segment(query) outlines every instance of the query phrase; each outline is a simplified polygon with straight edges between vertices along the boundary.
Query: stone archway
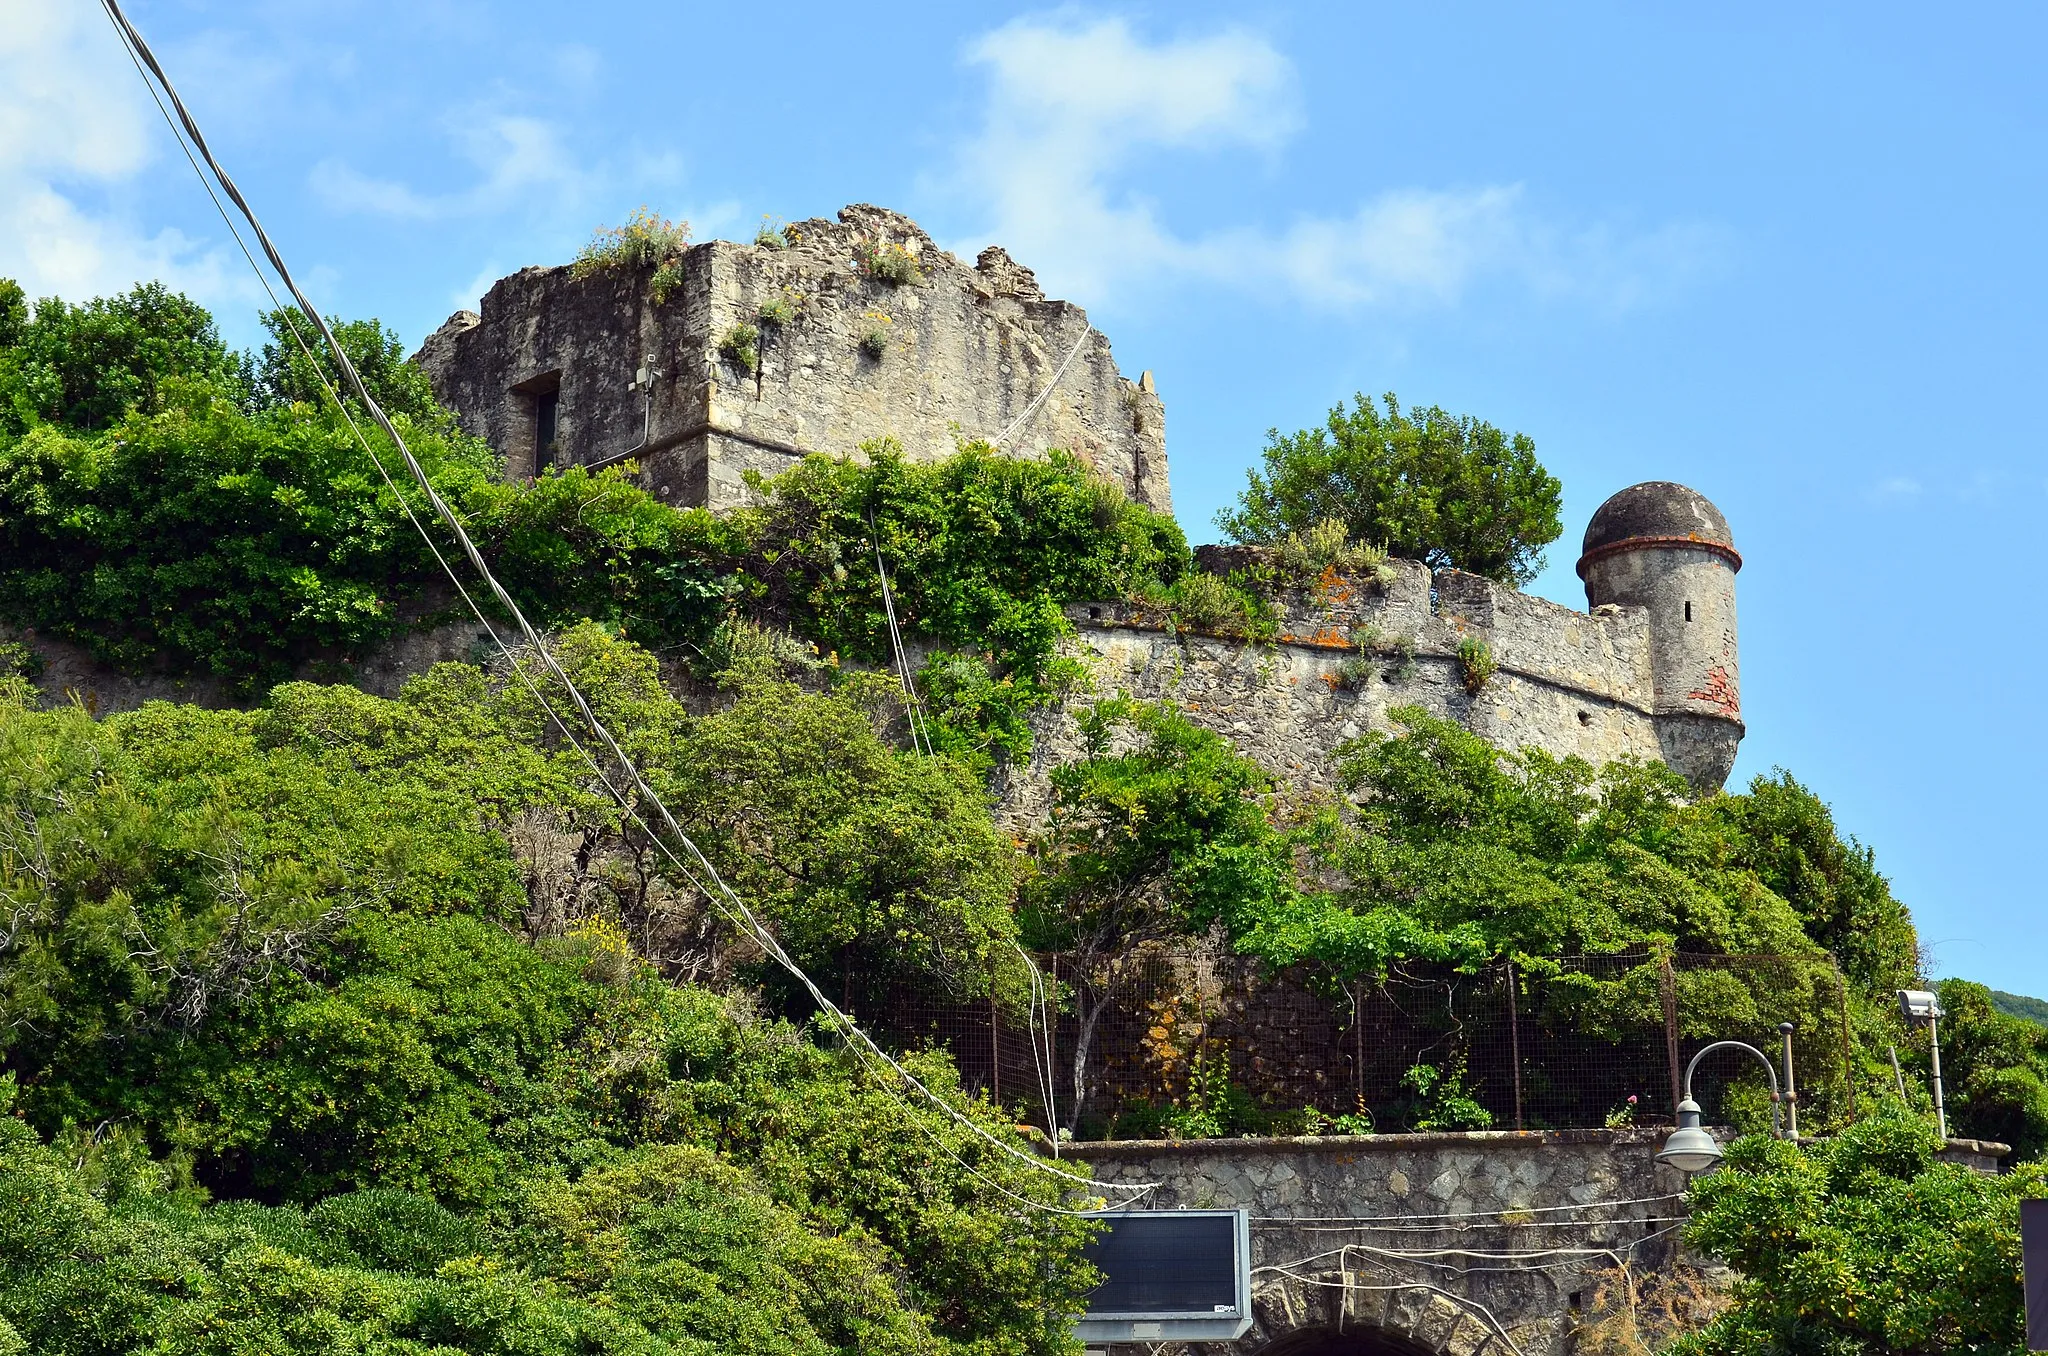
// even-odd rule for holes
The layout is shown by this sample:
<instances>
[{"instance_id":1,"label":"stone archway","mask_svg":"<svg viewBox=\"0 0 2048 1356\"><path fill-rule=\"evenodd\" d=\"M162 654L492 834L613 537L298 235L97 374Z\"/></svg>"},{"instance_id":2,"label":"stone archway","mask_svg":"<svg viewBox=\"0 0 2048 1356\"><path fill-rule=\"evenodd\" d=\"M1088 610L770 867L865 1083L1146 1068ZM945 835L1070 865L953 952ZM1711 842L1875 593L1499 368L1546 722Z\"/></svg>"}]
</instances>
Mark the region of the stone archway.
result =
<instances>
[{"instance_id":1,"label":"stone archway","mask_svg":"<svg viewBox=\"0 0 2048 1356\"><path fill-rule=\"evenodd\" d=\"M1484 1317L1447 1294L1418 1286L1389 1287L1382 1275L1356 1271L1274 1274L1254 1285L1254 1328L1235 1347L1248 1356L1392 1356L1510 1356L1510 1347Z\"/></svg>"},{"instance_id":2,"label":"stone archway","mask_svg":"<svg viewBox=\"0 0 2048 1356\"><path fill-rule=\"evenodd\" d=\"M1349 1330L1319 1329L1296 1331L1258 1348L1259 1356L1432 1356L1428 1350L1407 1339L1382 1330L1353 1325Z\"/></svg>"}]
</instances>

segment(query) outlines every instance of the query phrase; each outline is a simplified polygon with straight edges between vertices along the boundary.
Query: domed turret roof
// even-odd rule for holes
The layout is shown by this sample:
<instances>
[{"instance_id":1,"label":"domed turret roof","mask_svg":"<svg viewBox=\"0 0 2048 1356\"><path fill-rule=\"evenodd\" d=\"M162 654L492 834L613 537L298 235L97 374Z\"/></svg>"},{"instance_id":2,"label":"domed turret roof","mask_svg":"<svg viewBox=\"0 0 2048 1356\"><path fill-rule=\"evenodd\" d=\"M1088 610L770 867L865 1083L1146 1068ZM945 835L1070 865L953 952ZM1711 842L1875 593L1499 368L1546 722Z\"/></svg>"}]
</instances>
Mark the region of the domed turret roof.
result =
<instances>
[{"instance_id":1,"label":"domed turret roof","mask_svg":"<svg viewBox=\"0 0 2048 1356\"><path fill-rule=\"evenodd\" d=\"M1581 567L1593 558L1630 544L1677 545L1691 543L1720 548L1740 568L1726 518L1708 499L1694 490L1672 482L1650 481L1631 486L1610 497L1593 515L1584 538Z\"/></svg>"}]
</instances>

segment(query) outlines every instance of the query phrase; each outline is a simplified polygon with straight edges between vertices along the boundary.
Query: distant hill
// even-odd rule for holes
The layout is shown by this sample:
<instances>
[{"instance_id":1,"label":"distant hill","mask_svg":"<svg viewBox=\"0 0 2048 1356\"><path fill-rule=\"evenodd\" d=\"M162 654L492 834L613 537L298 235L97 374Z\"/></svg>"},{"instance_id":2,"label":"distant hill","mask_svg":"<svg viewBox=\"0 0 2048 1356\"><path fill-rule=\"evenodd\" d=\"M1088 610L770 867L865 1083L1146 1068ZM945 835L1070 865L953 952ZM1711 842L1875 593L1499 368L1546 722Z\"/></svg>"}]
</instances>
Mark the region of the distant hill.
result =
<instances>
[{"instance_id":1,"label":"distant hill","mask_svg":"<svg viewBox=\"0 0 2048 1356\"><path fill-rule=\"evenodd\" d=\"M1991 1002L1996 1009L2008 1015L2048 1026L2048 1002L2041 999L1991 990Z\"/></svg>"}]
</instances>

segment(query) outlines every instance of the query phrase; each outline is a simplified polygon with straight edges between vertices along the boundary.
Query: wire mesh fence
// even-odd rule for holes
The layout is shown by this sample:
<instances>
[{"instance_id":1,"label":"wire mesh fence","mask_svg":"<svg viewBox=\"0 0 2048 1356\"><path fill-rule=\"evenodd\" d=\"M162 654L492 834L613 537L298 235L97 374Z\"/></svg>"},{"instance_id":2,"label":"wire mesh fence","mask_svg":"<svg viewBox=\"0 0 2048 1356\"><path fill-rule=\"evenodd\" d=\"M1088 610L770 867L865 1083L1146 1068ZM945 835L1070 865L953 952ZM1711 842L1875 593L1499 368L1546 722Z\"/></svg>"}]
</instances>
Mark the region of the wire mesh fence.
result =
<instances>
[{"instance_id":1,"label":"wire mesh fence","mask_svg":"<svg viewBox=\"0 0 2048 1356\"><path fill-rule=\"evenodd\" d=\"M1043 1006L945 1002L923 993L892 993L867 1019L904 1047L938 1046L952 1054L968 1087L986 1093L1027 1123L1088 1138L1493 1128L1566 1128L1669 1122L1688 1060L1714 1040L1740 1040L1779 1058L1783 1023L1790 1022L1803 1130L1853 1116L1846 988L1828 958L1635 953L1567 957L1519 966L1504 962L1473 971L1416 963L1350 983L1297 973L1272 974L1225 950L1151 948L1085 973L1062 955L1036 958L1057 997ZM1758 1124L1770 1115L1765 1069L1739 1052L1725 1051L1701 1066L1693 1090L1711 1122Z\"/></svg>"}]
</instances>

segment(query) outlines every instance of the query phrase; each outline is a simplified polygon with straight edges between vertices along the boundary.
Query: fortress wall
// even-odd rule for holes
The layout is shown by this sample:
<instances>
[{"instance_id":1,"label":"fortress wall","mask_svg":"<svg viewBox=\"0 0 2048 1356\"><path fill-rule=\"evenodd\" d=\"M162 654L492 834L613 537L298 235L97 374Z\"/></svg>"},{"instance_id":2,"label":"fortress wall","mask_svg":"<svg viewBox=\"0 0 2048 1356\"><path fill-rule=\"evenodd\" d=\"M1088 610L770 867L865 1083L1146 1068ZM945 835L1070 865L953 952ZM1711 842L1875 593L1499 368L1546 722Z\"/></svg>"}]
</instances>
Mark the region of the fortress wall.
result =
<instances>
[{"instance_id":1,"label":"fortress wall","mask_svg":"<svg viewBox=\"0 0 2048 1356\"><path fill-rule=\"evenodd\" d=\"M415 358L467 428L504 453L511 476L534 474L535 395L558 382L558 463L589 464L636 447L648 488L672 502L720 507L746 502L745 471L774 474L808 452L853 453L862 441L893 434L915 462L951 455L957 436L995 438L1030 407L1072 352L1061 380L1012 436L1006 450L1031 457L1057 446L1074 452L1143 503L1170 511L1162 403L1149 384L1123 379L1107 341L1075 305L1045 298L1031 273L992 247L971 267L939 248L907 217L857 205L833 220L797 222L788 250L716 241L689 249L681 288L657 306L645 271L612 271L577 280L568 267L524 269L492 286L478 315L460 312L430 338ZM925 278L895 287L862 275L852 261L861 239L885 240L914 250ZM759 369L749 375L719 352L724 337L739 323L763 329ZM760 307L778 297L796 306L796 318L786 326L758 326ZM656 370L650 420L644 395L626 387L643 360ZM861 336L879 326L890 336L880 360L861 351Z\"/></svg>"},{"instance_id":2,"label":"fortress wall","mask_svg":"<svg viewBox=\"0 0 2048 1356\"><path fill-rule=\"evenodd\" d=\"M701 375L710 393L711 423L763 451L775 448L852 452L860 442L887 434L898 438L913 461L950 456L957 436L994 439L1024 413L1073 354L1057 384L1012 436L1009 449L1029 457L1055 446L1071 450L1145 504L1169 510L1162 403L1154 392L1122 378L1106 337L1092 329L1082 308L1044 297L1030 271L991 248L971 267L935 245L913 222L880 208L851 207L837 221L811 220L788 227L792 248L776 250L719 242L692 252L691 264L708 283L710 358ZM755 323L762 303L780 296L796 304L797 320L765 335L760 371L751 378L716 360L717 340L734 324ZM861 239L888 241L914 251L925 280L895 287L864 276L850 262ZM878 327L889 335L883 357L872 358L860 347L863 334ZM714 453L715 503L731 494Z\"/></svg>"},{"instance_id":3,"label":"fortress wall","mask_svg":"<svg viewBox=\"0 0 2048 1356\"><path fill-rule=\"evenodd\" d=\"M1075 710L1120 692L1136 699L1172 701L1197 722L1224 735L1278 777L1302 789L1336 790L1336 748L1368 730L1391 731L1390 709L1411 704L1460 724L1505 749L1530 746L1597 764L1623 757L1660 758L1659 727L1650 710L1649 629L1641 608L1609 608L1590 616L1485 580L1400 561L1389 585L1326 579L1324 589L1286 593L1278 639L1270 646L1203 634L1173 634L1159 611L1129 604L1075 608L1073 652L1091 668L1089 688L1041 715L1033 757L1004 788L1005 815L1018 823L1037 818L1047 809L1049 767L1082 755ZM1457 647L1469 636L1488 642L1501 666L1478 694L1467 693ZM1380 636L1375 673L1355 689L1342 681L1339 666L1359 651L1353 637L1369 626ZM1406 673L1393 650L1404 640L1414 647Z\"/></svg>"}]
</instances>

